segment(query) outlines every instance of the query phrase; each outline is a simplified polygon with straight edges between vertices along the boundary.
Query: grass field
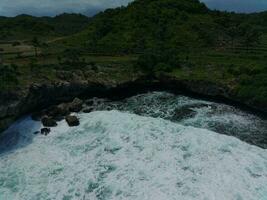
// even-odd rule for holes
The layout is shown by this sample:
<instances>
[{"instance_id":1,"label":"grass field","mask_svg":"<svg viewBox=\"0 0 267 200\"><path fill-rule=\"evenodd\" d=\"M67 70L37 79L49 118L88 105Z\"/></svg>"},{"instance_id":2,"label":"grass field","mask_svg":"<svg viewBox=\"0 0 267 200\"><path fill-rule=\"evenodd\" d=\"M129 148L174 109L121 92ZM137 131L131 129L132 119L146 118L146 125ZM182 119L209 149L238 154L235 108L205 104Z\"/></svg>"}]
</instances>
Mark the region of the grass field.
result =
<instances>
[{"instance_id":1,"label":"grass field","mask_svg":"<svg viewBox=\"0 0 267 200\"><path fill-rule=\"evenodd\" d=\"M15 46L10 42L4 43L5 42L0 43L0 49L3 49L0 53L0 58L9 73L11 67L12 77L8 74L0 77L1 79L0 89L5 90L9 90L13 88L22 87L29 85L34 82L38 82L39 83L60 80L56 72L64 70L74 72L76 71L80 71L84 74L91 80L97 80L97 79L105 81L112 80L116 81L117 80L121 81L125 79L131 78L133 73L131 73L132 67L132 63L137 59L137 55L130 55L124 56L116 55L118 56L103 55L89 54L85 53L81 54L79 58L83 63L82 68L79 64L70 67L66 66L60 61L58 57L62 57L64 49L55 45L54 49L53 44L46 48L38 48L38 55L36 58L34 47L26 42L19 41L20 44ZM96 65L97 71L92 71L92 65ZM12 66L16 66L16 71L13 70ZM57 41L57 37L52 41ZM52 47L54 51L49 51ZM85 77L81 77L82 80Z\"/></svg>"}]
</instances>

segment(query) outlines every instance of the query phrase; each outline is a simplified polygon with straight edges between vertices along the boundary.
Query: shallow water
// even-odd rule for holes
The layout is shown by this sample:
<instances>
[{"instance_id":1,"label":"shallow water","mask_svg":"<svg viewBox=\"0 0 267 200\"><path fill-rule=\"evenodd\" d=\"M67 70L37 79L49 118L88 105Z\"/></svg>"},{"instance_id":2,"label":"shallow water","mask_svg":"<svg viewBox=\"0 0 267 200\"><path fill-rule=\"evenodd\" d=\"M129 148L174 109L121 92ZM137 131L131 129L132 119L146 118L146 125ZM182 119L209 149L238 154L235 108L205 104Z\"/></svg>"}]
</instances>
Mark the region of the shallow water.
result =
<instances>
[{"instance_id":1,"label":"shallow water","mask_svg":"<svg viewBox=\"0 0 267 200\"><path fill-rule=\"evenodd\" d=\"M94 106L97 111L87 114L78 114L81 122L79 127L69 128L63 120L47 137L32 134L41 127L40 122L35 122L28 118L23 119L12 126L8 131L16 136L16 140L3 150L0 156L0 200L35 200L39 199L50 200L95 200L130 199L139 200L167 200L171 199L200 200L267 200L267 150L251 145L232 136L228 136L210 131L220 122L222 126L221 130L229 131L224 134L250 135L258 133L264 135L264 120L231 107L223 105L160 92L156 92L137 96L118 102L110 102L99 99L94 99ZM176 116L174 111L189 105L196 111L193 116Z\"/></svg>"}]
</instances>

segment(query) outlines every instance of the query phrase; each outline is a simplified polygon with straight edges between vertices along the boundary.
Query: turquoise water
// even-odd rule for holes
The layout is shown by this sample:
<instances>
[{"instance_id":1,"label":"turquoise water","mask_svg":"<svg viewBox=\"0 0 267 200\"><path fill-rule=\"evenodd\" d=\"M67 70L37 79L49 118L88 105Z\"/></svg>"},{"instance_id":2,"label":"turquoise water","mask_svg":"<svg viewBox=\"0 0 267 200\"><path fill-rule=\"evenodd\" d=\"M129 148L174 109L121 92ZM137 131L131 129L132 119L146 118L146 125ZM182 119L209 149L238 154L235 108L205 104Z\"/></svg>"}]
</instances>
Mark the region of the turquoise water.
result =
<instances>
[{"instance_id":1,"label":"turquoise water","mask_svg":"<svg viewBox=\"0 0 267 200\"><path fill-rule=\"evenodd\" d=\"M154 93L143 96L133 97L123 102L108 102L97 99L96 111L88 114L78 114L81 123L79 127L69 128L63 120L59 124L47 137L32 134L41 127L40 122L35 122L28 118L23 119L12 126L8 132L18 132L20 136L15 145L0 154L0 200L94 200L131 199L138 200L218 200L265 200L267 191L267 150L251 145L232 136L227 136L211 131L207 128L191 127L195 124L202 124L209 119L205 113L206 120L199 119L209 107L199 108L198 114L194 117L177 121L172 116L172 109L168 109L164 103L154 104L150 101L169 95L163 93ZM248 123L252 120L262 122L258 118L237 112L227 112L229 121L241 119ZM180 101L179 106L185 103L199 103L199 100L190 100L185 97L179 97ZM142 103L143 110L140 114L139 99L146 99L146 103ZM112 111L104 111L108 106ZM217 120L220 121L220 116L217 112ZM176 105L176 98L172 105Z\"/></svg>"}]
</instances>

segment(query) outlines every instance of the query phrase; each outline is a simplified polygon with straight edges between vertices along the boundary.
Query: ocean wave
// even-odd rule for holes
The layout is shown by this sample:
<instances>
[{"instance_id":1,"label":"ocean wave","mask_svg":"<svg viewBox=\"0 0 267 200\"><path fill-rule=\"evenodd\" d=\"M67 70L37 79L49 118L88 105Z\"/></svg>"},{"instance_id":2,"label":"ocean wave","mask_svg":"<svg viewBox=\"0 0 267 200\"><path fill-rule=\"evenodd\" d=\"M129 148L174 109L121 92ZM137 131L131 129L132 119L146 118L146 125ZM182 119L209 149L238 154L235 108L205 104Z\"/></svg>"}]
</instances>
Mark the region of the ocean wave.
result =
<instances>
[{"instance_id":1,"label":"ocean wave","mask_svg":"<svg viewBox=\"0 0 267 200\"><path fill-rule=\"evenodd\" d=\"M13 131L19 131L23 138L12 151L0 154L0 199L25 200L32 200L41 199L48 200L59 199L80 200L103 199L166 200L176 199L195 200L213 200L217 199L224 200L265 200L267 195L267 150L250 145L230 136L226 136L203 129L184 126L159 118L144 117L124 112L114 111L100 111L87 114L78 114L82 125L70 129L63 120L47 137L40 135L34 137L30 136L39 126L28 118L11 127Z\"/></svg>"}]
</instances>

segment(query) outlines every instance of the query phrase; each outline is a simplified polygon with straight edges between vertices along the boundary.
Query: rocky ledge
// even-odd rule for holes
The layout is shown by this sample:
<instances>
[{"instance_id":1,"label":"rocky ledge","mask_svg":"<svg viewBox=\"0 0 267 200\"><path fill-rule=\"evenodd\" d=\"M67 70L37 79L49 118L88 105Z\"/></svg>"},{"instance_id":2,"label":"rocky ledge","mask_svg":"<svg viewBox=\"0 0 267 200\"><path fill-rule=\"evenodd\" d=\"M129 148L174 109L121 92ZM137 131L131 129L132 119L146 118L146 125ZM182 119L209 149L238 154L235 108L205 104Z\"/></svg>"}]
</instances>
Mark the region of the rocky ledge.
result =
<instances>
[{"instance_id":1,"label":"rocky ledge","mask_svg":"<svg viewBox=\"0 0 267 200\"><path fill-rule=\"evenodd\" d=\"M40 111L33 112L31 116L33 120L37 121L41 121L43 125L45 128L41 129L40 133L46 135L50 134L50 128L53 127L57 126L58 122L65 119L65 120L70 127L77 126L80 124L78 117L70 114L73 112L80 112L83 108L88 110L88 107L86 107L84 101L78 98L75 98L72 102L66 103L62 103L58 105L54 105Z\"/></svg>"},{"instance_id":2,"label":"rocky ledge","mask_svg":"<svg viewBox=\"0 0 267 200\"><path fill-rule=\"evenodd\" d=\"M208 98L214 100L221 101L243 107L243 108L258 112L264 115L267 115L267 102L262 102L244 101L238 98L234 91L226 86L207 81L185 80L181 80L170 76L148 77L144 76L139 78L118 83L104 81L106 82L93 82L86 80L75 82L61 81L53 83L37 84L32 84L27 88L16 91L4 92L0 92L0 131L4 130L18 118L25 114L33 113L33 119L40 120L47 127L51 127L56 126L58 120L65 119L70 126L75 126L79 124L78 119L70 115L71 112L79 112L83 107L84 102L80 99L84 99L96 96L101 97L120 98L151 90L167 90L176 93L180 93L190 95L196 95L202 98ZM86 107L83 112L91 112L91 108ZM45 134L50 133L48 128L41 131Z\"/></svg>"}]
</instances>

